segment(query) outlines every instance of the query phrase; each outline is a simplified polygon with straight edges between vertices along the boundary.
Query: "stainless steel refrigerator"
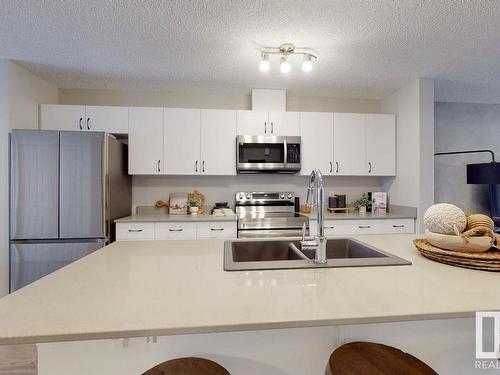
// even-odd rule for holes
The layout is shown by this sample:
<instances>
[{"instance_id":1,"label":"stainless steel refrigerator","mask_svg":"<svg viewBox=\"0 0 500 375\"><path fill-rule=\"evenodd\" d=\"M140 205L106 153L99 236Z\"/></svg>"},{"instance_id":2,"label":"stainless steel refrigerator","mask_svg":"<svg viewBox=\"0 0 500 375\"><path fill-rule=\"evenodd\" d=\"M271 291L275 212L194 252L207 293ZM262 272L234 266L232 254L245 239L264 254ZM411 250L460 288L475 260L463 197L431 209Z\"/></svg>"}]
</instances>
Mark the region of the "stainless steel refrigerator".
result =
<instances>
[{"instance_id":1,"label":"stainless steel refrigerator","mask_svg":"<svg viewBox=\"0 0 500 375\"><path fill-rule=\"evenodd\" d=\"M131 214L131 178L127 172L127 146L109 134L98 132L24 130L13 130L10 139L10 291L14 291L102 247L108 242L114 240L114 219Z\"/></svg>"}]
</instances>

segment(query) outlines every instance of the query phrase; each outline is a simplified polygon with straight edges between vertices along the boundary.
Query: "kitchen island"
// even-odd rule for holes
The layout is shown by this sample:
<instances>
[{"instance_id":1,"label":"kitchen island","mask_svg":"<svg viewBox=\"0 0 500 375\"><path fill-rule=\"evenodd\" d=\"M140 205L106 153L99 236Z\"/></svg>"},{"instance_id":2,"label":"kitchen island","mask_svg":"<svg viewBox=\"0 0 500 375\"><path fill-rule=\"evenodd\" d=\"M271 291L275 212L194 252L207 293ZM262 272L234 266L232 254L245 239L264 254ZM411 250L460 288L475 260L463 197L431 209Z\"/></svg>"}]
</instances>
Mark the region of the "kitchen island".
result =
<instances>
[{"instance_id":1,"label":"kitchen island","mask_svg":"<svg viewBox=\"0 0 500 375\"><path fill-rule=\"evenodd\" d=\"M357 236L360 240L410 261L413 265L403 266L228 272L223 270L223 240L171 241L135 241L114 243L0 300L0 344L53 342L62 341L253 330L449 318L472 317L477 310L500 310L500 274L457 268L433 262L420 256L411 243L414 235Z\"/></svg>"}]
</instances>

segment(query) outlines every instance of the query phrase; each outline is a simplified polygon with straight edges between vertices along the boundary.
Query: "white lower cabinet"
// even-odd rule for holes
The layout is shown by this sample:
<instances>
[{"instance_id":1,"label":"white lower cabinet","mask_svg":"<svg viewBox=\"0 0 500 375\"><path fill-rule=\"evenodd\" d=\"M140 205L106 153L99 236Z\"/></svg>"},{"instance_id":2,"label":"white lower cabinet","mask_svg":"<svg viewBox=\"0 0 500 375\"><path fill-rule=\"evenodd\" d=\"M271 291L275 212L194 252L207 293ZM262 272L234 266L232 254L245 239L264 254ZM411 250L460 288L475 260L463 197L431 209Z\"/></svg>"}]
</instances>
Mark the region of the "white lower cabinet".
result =
<instances>
[{"instance_id":1,"label":"white lower cabinet","mask_svg":"<svg viewBox=\"0 0 500 375\"><path fill-rule=\"evenodd\" d=\"M199 222L167 222L140 222L116 223L116 241L133 240L180 240L218 238L237 238L237 226L236 221L221 221Z\"/></svg>"},{"instance_id":2,"label":"white lower cabinet","mask_svg":"<svg viewBox=\"0 0 500 375\"><path fill-rule=\"evenodd\" d=\"M413 219L406 219L404 220L384 220L380 225L381 230L385 233L391 234L392 233L415 233L415 224Z\"/></svg>"},{"instance_id":3,"label":"white lower cabinet","mask_svg":"<svg viewBox=\"0 0 500 375\"><path fill-rule=\"evenodd\" d=\"M116 236L117 240L153 240L155 237L155 223L149 222L137 222L133 223L116 223Z\"/></svg>"},{"instance_id":4,"label":"white lower cabinet","mask_svg":"<svg viewBox=\"0 0 500 375\"><path fill-rule=\"evenodd\" d=\"M197 238L236 238L237 234L236 223L234 222L201 222L197 224Z\"/></svg>"},{"instance_id":5,"label":"white lower cabinet","mask_svg":"<svg viewBox=\"0 0 500 375\"><path fill-rule=\"evenodd\" d=\"M385 234L408 233L415 233L415 224L414 219L362 219L358 220L325 220L324 227L326 237L333 236L359 235L366 234ZM317 221L310 220L310 231L311 235L317 234Z\"/></svg>"},{"instance_id":6,"label":"white lower cabinet","mask_svg":"<svg viewBox=\"0 0 500 375\"><path fill-rule=\"evenodd\" d=\"M184 239L196 239L196 229L197 223L179 222L156 222L155 225L155 239L159 240L166 239Z\"/></svg>"}]
</instances>

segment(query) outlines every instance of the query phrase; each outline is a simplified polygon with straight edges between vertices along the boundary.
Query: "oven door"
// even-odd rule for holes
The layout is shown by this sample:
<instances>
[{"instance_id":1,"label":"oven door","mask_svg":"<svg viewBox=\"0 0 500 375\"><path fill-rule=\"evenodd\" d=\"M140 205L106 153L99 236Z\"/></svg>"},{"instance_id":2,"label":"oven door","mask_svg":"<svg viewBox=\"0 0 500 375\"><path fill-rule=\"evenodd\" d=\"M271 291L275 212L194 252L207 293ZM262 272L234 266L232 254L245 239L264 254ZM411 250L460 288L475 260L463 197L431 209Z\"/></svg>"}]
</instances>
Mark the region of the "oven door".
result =
<instances>
[{"instance_id":1,"label":"oven door","mask_svg":"<svg viewBox=\"0 0 500 375\"><path fill-rule=\"evenodd\" d=\"M286 161L286 137L245 136L237 136L237 169L238 173L264 172L269 171L285 171Z\"/></svg>"}]
</instances>

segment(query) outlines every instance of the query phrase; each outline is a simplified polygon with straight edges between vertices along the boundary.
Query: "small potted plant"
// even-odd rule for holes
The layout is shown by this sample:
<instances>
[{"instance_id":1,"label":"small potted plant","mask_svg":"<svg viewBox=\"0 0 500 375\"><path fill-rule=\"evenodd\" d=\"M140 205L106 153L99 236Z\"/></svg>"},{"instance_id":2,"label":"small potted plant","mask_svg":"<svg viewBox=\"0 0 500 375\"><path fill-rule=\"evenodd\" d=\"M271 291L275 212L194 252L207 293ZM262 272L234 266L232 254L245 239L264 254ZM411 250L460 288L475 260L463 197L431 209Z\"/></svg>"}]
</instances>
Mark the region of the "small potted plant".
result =
<instances>
[{"instance_id":1,"label":"small potted plant","mask_svg":"<svg viewBox=\"0 0 500 375\"><path fill-rule=\"evenodd\" d=\"M371 202L366 193L363 193L361 197L353 202L353 206L357 209L358 209L360 214L365 214L367 206L370 205Z\"/></svg>"},{"instance_id":2,"label":"small potted plant","mask_svg":"<svg viewBox=\"0 0 500 375\"><path fill-rule=\"evenodd\" d=\"M202 203L202 201L198 198L191 198L187 200L187 205L189 208L189 212L193 215L197 215L200 207L201 207Z\"/></svg>"}]
</instances>

